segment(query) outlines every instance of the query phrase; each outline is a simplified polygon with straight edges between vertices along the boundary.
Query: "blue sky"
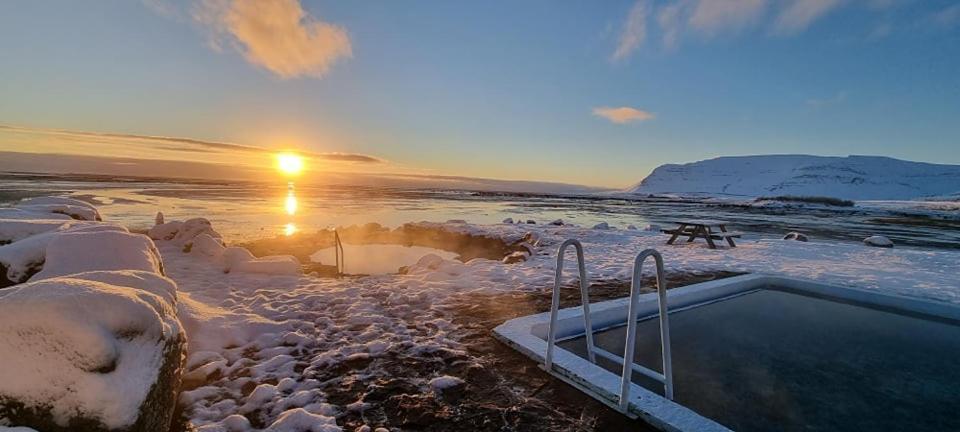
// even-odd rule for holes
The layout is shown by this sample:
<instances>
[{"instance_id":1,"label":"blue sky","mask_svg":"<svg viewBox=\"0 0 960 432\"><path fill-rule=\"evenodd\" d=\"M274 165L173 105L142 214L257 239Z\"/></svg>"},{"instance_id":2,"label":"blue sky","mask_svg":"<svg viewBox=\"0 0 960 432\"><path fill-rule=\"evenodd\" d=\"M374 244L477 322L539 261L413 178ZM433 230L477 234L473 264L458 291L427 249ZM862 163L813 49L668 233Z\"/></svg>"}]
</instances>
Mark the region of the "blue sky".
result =
<instances>
[{"instance_id":1,"label":"blue sky","mask_svg":"<svg viewBox=\"0 0 960 432\"><path fill-rule=\"evenodd\" d=\"M0 8L0 124L25 128L173 137L268 148L289 148L321 154L340 153L370 155L383 163L322 165L328 171L374 171L555 181L621 188L638 181L658 164L691 161L724 155L798 153L826 155L870 154L941 163L960 163L960 2L928 0L703 0L576 2L350 2L278 0L268 6L247 0L152 0L141 2L5 1ZM112 156L91 139L46 145L45 151ZM304 14L287 28L260 32L263 17L298 12ZM0 150L29 152L41 147L36 140L0 139ZM205 162L216 156L185 152L163 156Z\"/></svg>"}]
</instances>

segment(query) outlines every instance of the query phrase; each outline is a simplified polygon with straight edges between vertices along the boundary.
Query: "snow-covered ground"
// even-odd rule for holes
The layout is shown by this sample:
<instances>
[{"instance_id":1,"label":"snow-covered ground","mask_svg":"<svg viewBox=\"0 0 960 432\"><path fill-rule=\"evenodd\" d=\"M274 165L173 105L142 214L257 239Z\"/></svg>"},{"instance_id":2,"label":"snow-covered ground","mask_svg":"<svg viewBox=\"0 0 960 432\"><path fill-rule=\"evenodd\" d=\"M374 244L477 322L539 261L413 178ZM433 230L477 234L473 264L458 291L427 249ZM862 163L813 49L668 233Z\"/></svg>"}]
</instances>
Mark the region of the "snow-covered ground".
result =
<instances>
[{"instance_id":1,"label":"snow-covered ground","mask_svg":"<svg viewBox=\"0 0 960 432\"><path fill-rule=\"evenodd\" d=\"M585 246L589 276L595 281L628 280L634 253L652 246L663 252L668 272L704 273L712 271L769 272L960 304L960 282L956 277L960 252L899 248L881 249L853 243L789 241L757 238L740 241L737 248L710 250L702 242L667 246L661 233L631 230L594 230L567 226L487 225L444 224L442 228L517 239L531 231L540 239L529 261L512 265L481 259L461 263L428 256L406 274L339 280L296 276L224 275L220 269L169 246L160 246L170 277L177 281L186 310L181 314L191 338L190 366L195 379L218 370L217 377L240 377L219 380L185 393L182 398L194 423L205 431L233 431L229 424L246 423L237 416L256 414L266 425L289 410L301 408L333 425L338 416L371 408L365 400L330 402L327 391L343 385L344 380L359 380L370 386L383 371L364 369L342 377L333 372L386 355L428 360L440 352L462 353L467 347L456 336L455 314L463 299L477 294L494 295L520 291L541 292L551 286L554 269L554 247L565 238L580 238ZM441 375L413 378L424 394L460 382L460 378Z\"/></svg>"},{"instance_id":2,"label":"snow-covered ground","mask_svg":"<svg viewBox=\"0 0 960 432\"><path fill-rule=\"evenodd\" d=\"M254 261L222 246L213 227L200 222L187 222L196 228L196 239L187 252L184 240L158 229L155 238L166 276L178 285L178 315L188 337L187 369L184 376L186 391L179 397L185 414L199 431L340 431L345 419L365 430L398 425L368 413L383 412L386 402L381 394L394 385L402 385L404 392L432 400L470 384L466 374L482 361L468 353L472 342L464 338L463 315L477 296L508 299L516 293L545 293L553 283L556 246L568 237L582 240L591 282L618 283L629 280L633 256L645 248L656 248L662 252L668 273L701 274L720 271L774 273L960 304L960 281L957 276L960 251L896 247L884 250L850 242L823 241L812 237L810 242L787 241L771 237L747 236L734 248L709 249L701 242L665 245L666 236L656 231L517 224L474 225L459 223L432 224L433 228L516 240L529 238L533 255L517 265L479 258L465 263L427 255L403 274L325 280L292 272L287 258L255 265L237 265ZM574 260L568 260L570 281L575 277Z\"/></svg>"}]
</instances>

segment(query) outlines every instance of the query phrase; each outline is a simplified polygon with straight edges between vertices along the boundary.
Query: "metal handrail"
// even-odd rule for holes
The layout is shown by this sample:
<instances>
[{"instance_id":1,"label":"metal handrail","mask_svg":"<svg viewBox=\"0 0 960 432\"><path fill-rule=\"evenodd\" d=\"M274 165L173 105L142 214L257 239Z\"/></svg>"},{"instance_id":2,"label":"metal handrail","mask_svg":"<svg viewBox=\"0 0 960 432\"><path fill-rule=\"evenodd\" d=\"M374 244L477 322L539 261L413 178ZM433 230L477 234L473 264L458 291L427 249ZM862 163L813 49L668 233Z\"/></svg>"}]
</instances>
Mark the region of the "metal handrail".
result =
<instances>
[{"instance_id":1,"label":"metal handrail","mask_svg":"<svg viewBox=\"0 0 960 432\"><path fill-rule=\"evenodd\" d=\"M595 363L595 359L592 327L590 319L588 288L588 280L585 268L583 248L581 243L574 239L568 239L562 243L558 249L555 276L555 282L552 294L550 322L547 341L547 350L544 365L545 370L552 370L554 348L556 341L556 330L558 318L561 280L562 276L565 250L570 246L575 247L578 263L579 279L588 357L590 362Z\"/></svg>"},{"instance_id":2,"label":"metal handrail","mask_svg":"<svg viewBox=\"0 0 960 432\"><path fill-rule=\"evenodd\" d=\"M629 398L632 374L635 370L663 383L666 398L673 400L673 382L668 308L666 294L667 290L662 255L654 249L647 249L637 255L634 262L634 269L631 284L630 300L627 319L627 331L619 400L619 409L625 413L629 404ZM638 308L643 262L650 256L654 257L657 274L657 287L662 356L663 375L633 363L636 334Z\"/></svg>"},{"instance_id":3,"label":"metal handrail","mask_svg":"<svg viewBox=\"0 0 960 432\"><path fill-rule=\"evenodd\" d=\"M335 239L335 250L336 262L337 278L341 277L345 273L344 255L343 246L338 232L334 229Z\"/></svg>"}]
</instances>

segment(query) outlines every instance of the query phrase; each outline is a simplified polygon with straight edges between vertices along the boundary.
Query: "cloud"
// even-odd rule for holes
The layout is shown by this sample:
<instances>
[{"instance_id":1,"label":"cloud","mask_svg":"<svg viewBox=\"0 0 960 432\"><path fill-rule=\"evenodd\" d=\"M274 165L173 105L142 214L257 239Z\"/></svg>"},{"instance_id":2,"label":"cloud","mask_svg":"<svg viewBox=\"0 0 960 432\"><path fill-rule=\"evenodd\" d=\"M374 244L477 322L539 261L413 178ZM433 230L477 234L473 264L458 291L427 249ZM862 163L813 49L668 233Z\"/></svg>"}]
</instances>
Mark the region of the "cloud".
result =
<instances>
[{"instance_id":1,"label":"cloud","mask_svg":"<svg viewBox=\"0 0 960 432\"><path fill-rule=\"evenodd\" d=\"M647 17L649 13L649 5L648 0L638 0L631 8L619 37L617 47L612 56L612 60L622 60L626 58L642 44L646 38L647 28Z\"/></svg>"},{"instance_id":2,"label":"cloud","mask_svg":"<svg viewBox=\"0 0 960 432\"><path fill-rule=\"evenodd\" d=\"M193 7L192 14L195 21L211 31L211 46L220 51L226 45L240 52L248 62L265 68L281 78L312 77L323 77L337 60L352 57L352 48L349 36L342 27L322 21L306 13L298 0L201 0Z\"/></svg>"},{"instance_id":3,"label":"cloud","mask_svg":"<svg viewBox=\"0 0 960 432\"><path fill-rule=\"evenodd\" d=\"M622 107L597 107L592 109L593 115L602 117L616 124L625 124L634 122L651 120L655 117L653 113L629 107L624 106Z\"/></svg>"},{"instance_id":4,"label":"cloud","mask_svg":"<svg viewBox=\"0 0 960 432\"><path fill-rule=\"evenodd\" d=\"M840 6L843 2L840 0L792 0L787 7L780 12L773 25L773 30L775 34L786 35L791 35L796 34L804 30L813 22Z\"/></svg>"},{"instance_id":5,"label":"cloud","mask_svg":"<svg viewBox=\"0 0 960 432\"><path fill-rule=\"evenodd\" d=\"M841 104L847 100L848 93L845 91L840 91L833 96L828 98L812 98L807 100L806 103L808 105L815 108L834 105Z\"/></svg>"},{"instance_id":6,"label":"cloud","mask_svg":"<svg viewBox=\"0 0 960 432\"><path fill-rule=\"evenodd\" d=\"M767 0L699 0L695 2L693 11L689 18L689 26L707 35L714 35L725 31L738 30L752 23L761 16L767 6Z\"/></svg>"},{"instance_id":7,"label":"cloud","mask_svg":"<svg viewBox=\"0 0 960 432\"><path fill-rule=\"evenodd\" d=\"M943 9L937 12L933 15L933 20L937 25L948 28L951 28L960 23L960 4L954 4Z\"/></svg>"},{"instance_id":8,"label":"cloud","mask_svg":"<svg viewBox=\"0 0 960 432\"><path fill-rule=\"evenodd\" d=\"M673 49L678 46L683 25L683 3L679 2L661 7L657 15L657 21L662 33L662 42L664 47L668 49Z\"/></svg>"},{"instance_id":9,"label":"cloud","mask_svg":"<svg viewBox=\"0 0 960 432\"><path fill-rule=\"evenodd\" d=\"M100 132L76 131L57 129L44 129L5 125L0 125L0 131L4 130L14 132L53 135L61 136L67 139L76 137L93 138L99 138L129 143L134 142L146 145L151 148L174 151L214 153L219 151L253 153L272 154L274 150L261 147L230 143L200 140L188 138ZM338 162L380 164L386 161L376 157L362 154L334 152L319 152L297 151L304 156L322 160ZM96 144L107 144L108 142L101 141Z\"/></svg>"},{"instance_id":10,"label":"cloud","mask_svg":"<svg viewBox=\"0 0 960 432\"><path fill-rule=\"evenodd\" d=\"M727 34L732 34L753 29L761 29L772 35L791 36L803 32L820 19L847 5L859 7L869 12L878 13L906 4L911 0L669 0L655 3L649 0L638 0L628 14L613 57L614 61L624 58L641 47L648 37L659 37L663 48L667 50L676 49L682 40L693 35L704 41ZM942 26L950 26L960 23L960 4L942 10L933 20ZM655 26L647 26L647 16L655 17Z\"/></svg>"}]
</instances>

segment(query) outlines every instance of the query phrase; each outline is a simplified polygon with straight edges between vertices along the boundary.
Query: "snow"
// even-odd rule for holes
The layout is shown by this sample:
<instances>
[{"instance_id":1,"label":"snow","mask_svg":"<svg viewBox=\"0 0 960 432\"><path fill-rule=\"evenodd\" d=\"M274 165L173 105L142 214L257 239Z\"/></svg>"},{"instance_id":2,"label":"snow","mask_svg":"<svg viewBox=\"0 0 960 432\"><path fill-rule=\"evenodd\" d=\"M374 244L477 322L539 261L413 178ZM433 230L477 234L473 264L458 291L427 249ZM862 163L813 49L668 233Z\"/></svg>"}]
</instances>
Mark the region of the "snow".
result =
<instances>
[{"instance_id":1,"label":"snow","mask_svg":"<svg viewBox=\"0 0 960 432\"><path fill-rule=\"evenodd\" d=\"M37 280L93 270L141 270L161 274L161 263L160 256L151 240L143 235L119 231L83 231L58 233L47 243L45 260L42 270L30 279Z\"/></svg>"},{"instance_id":2,"label":"snow","mask_svg":"<svg viewBox=\"0 0 960 432\"><path fill-rule=\"evenodd\" d=\"M30 212L59 214L66 215L70 218L89 221L100 221L101 217L97 209L92 205L83 201L64 197L55 197L49 196L26 199L17 204L16 208Z\"/></svg>"},{"instance_id":3,"label":"snow","mask_svg":"<svg viewBox=\"0 0 960 432\"><path fill-rule=\"evenodd\" d=\"M156 243L167 276L176 284L148 269L138 272L87 272L70 276L70 292L93 298L102 291L127 293L125 299L95 315L44 314L57 317L50 325L63 326L64 321L90 320L73 330L94 341L81 351L103 356L113 320L127 314L126 308L168 307L173 303L189 341L185 381L196 383L179 397L186 414L199 432L253 431L252 421L272 431L339 430L335 419L352 411L367 409L374 402L362 400L334 401L330 393L342 386L375 386L378 380L396 373L381 364L394 356L416 363L440 354L473 362L454 316L456 309L472 305L472 295L498 295L520 292L541 293L553 284L556 246L569 237L583 241L588 274L592 282L629 281L633 255L649 247L662 252L668 272L697 273L720 271L773 273L960 304L960 284L955 273L960 251L900 247L893 249L870 248L859 242L819 241L787 242L778 235L746 235L735 248L709 249L701 242L664 245L667 237L656 231L591 229L568 225L558 226L515 224L417 223L419 227L526 242L530 251L525 260L508 265L495 260L475 259L465 263L433 254L424 255L404 273L345 279L323 279L301 275L294 257L255 258L244 248L228 247L205 218L159 224L151 235L164 231ZM465 384L461 378L434 371L413 379L418 390L427 395ZM59 236L71 236L71 226L57 227L0 247L0 259L6 248L24 244L35 250ZM10 317L0 308L0 337L17 337L7 322L29 323L30 317ZM62 276L29 284L67 284ZM132 313L127 319L146 326L145 314ZM116 341L121 355L135 341ZM570 260L566 278L574 279L576 260ZM20 289L27 284L0 291L0 297ZM6 384L4 371L0 369L0 392ZM86 330L100 324L101 333ZM37 338L19 338L25 344Z\"/></svg>"},{"instance_id":4,"label":"snow","mask_svg":"<svg viewBox=\"0 0 960 432\"><path fill-rule=\"evenodd\" d=\"M855 200L907 200L921 197L951 195L960 192L960 166L913 162L884 157L864 156L830 157L799 155L763 155L755 156L723 157L679 165L669 164L658 167L639 184L631 188L629 192L647 194L681 194L728 195L754 197L775 195L824 196Z\"/></svg>"},{"instance_id":5,"label":"snow","mask_svg":"<svg viewBox=\"0 0 960 432\"><path fill-rule=\"evenodd\" d=\"M54 421L63 426L78 413L99 420L109 428L122 428L133 424L163 361L163 341L174 337L180 330L170 298L154 293L167 291L172 282L158 280L156 274L124 273L109 275L98 273L86 278L82 275L49 279L17 285L0 291L0 351L5 366L0 369L0 396L22 402L28 407L51 409ZM120 286L94 279L122 281L131 285ZM132 283L141 279L142 284Z\"/></svg>"},{"instance_id":6,"label":"snow","mask_svg":"<svg viewBox=\"0 0 960 432\"><path fill-rule=\"evenodd\" d=\"M80 222L67 222L53 229L35 235L24 237L10 244L0 246L0 264L7 267L6 277L10 280L22 282L31 272L38 270L43 264L46 258L48 244L61 235L73 233L92 232L113 232L128 233L127 229L121 226L109 224ZM16 221L6 221L0 220L0 230L16 231L16 227L23 227ZM84 250L80 250L85 255L94 255ZM13 230L7 227L15 227Z\"/></svg>"},{"instance_id":7,"label":"snow","mask_svg":"<svg viewBox=\"0 0 960 432\"><path fill-rule=\"evenodd\" d=\"M865 245L876 247L880 247L889 248L894 246L894 244L888 237L877 235L876 235L865 238L863 241Z\"/></svg>"},{"instance_id":8,"label":"snow","mask_svg":"<svg viewBox=\"0 0 960 432\"><path fill-rule=\"evenodd\" d=\"M461 379L456 377L444 375L439 377L434 378L429 381L429 385L432 390L436 392L441 392L447 389L463 385L466 382Z\"/></svg>"}]
</instances>

